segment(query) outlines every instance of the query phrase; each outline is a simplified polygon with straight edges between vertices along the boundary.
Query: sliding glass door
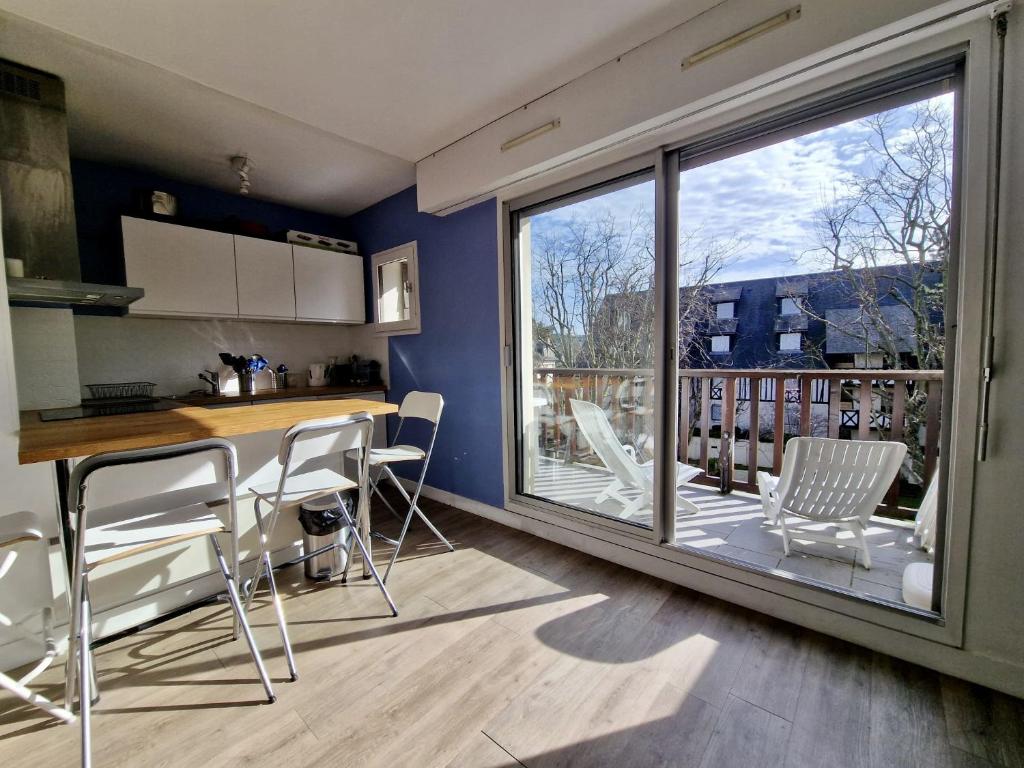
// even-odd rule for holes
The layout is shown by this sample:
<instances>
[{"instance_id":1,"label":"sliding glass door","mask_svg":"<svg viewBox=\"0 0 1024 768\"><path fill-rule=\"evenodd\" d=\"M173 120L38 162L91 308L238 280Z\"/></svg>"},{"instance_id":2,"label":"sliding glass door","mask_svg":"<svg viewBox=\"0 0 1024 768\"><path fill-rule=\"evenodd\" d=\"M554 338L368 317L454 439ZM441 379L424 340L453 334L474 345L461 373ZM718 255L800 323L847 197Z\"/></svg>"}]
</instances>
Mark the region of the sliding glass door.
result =
<instances>
[{"instance_id":1,"label":"sliding glass door","mask_svg":"<svg viewBox=\"0 0 1024 768\"><path fill-rule=\"evenodd\" d=\"M510 207L513 352L515 496L605 527L642 529L651 543L765 574L891 605L937 610L944 540L944 463L948 458L949 375L955 342L961 63L945 62L726 129L710 138L651 154L646 162L539 193ZM772 514L789 444L796 437L824 437L836 457L898 445L903 458L886 476L871 472L870 505L818 514L808 502L802 516ZM932 589L915 596L901 588L910 565ZM839 499L845 491L835 484L805 495ZM803 477L805 481L827 479L840 464Z\"/></svg>"},{"instance_id":2,"label":"sliding glass door","mask_svg":"<svg viewBox=\"0 0 1024 768\"><path fill-rule=\"evenodd\" d=\"M642 171L516 211L512 225L515 242L517 423L517 490L521 494L640 527L651 528L654 502L653 461L655 456L654 387L654 352L657 335L655 312L655 195L653 173Z\"/></svg>"}]
</instances>

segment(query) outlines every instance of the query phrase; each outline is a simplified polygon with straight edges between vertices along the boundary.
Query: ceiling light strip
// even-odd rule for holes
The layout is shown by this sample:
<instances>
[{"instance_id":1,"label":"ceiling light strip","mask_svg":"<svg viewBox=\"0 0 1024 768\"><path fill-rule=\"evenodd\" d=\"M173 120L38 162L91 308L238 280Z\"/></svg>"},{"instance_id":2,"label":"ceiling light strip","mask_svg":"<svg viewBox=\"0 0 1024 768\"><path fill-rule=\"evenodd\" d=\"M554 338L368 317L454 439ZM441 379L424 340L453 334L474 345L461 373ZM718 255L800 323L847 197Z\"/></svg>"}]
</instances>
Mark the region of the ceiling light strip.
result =
<instances>
[{"instance_id":1,"label":"ceiling light strip","mask_svg":"<svg viewBox=\"0 0 1024 768\"><path fill-rule=\"evenodd\" d=\"M768 32L800 17L801 13L801 6L795 6L783 12L761 22L719 42L687 57L681 63L681 68L686 69Z\"/></svg>"},{"instance_id":2,"label":"ceiling light strip","mask_svg":"<svg viewBox=\"0 0 1024 768\"><path fill-rule=\"evenodd\" d=\"M561 123L560 117L535 128L521 135L508 140L500 145L500 150L504 152L514 148L523 144L560 127Z\"/></svg>"}]
</instances>

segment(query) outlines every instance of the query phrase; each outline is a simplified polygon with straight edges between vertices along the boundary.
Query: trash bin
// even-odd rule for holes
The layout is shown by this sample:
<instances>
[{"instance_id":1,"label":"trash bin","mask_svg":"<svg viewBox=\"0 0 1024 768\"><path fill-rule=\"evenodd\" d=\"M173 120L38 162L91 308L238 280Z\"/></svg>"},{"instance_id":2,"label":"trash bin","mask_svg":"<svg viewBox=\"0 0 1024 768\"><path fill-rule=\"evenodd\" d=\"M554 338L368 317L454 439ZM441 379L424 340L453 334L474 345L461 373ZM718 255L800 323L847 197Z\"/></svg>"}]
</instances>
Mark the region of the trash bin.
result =
<instances>
[{"instance_id":1,"label":"trash bin","mask_svg":"<svg viewBox=\"0 0 1024 768\"><path fill-rule=\"evenodd\" d=\"M337 500L332 496L313 500L302 504L300 508L299 519L303 532L304 569L306 577L315 580L328 580L343 573L346 564L352 530L346 524L339 510ZM357 494L351 493L342 493L342 500L351 515L355 514ZM318 554L312 554L327 547L332 547Z\"/></svg>"}]
</instances>

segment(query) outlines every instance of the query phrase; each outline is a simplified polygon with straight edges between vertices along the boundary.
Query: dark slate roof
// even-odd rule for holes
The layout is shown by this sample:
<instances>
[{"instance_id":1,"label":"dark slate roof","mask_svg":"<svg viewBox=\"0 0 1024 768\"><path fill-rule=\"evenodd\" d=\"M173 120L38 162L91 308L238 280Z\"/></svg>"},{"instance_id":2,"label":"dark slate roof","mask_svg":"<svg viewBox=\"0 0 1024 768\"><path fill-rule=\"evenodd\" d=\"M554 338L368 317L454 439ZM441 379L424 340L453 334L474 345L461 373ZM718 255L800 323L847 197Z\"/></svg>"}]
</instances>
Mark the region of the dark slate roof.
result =
<instances>
[{"instance_id":1,"label":"dark slate roof","mask_svg":"<svg viewBox=\"0 0 1024 768\"><path fill-rule=\"evenodd\" d=\"M723 284L707 286L707 289L711 303L715 303L734 302L740 300L742 292L743 283L723 283Z\"/></svg>"},{"instance_id":2,"label":"dark slate roof","mask_svg":"<svg viewBox=\"0 0 1024 768\"><path fill-rule=\"evenodd\" d=\"M807 276L795 276L778 279L776 283L776 290L775 294L777 298L807 296L809 288L809 280Z\"/></svg>"},{"instance_id":3,"label":"dark slate roof","mask_svg":"<svg viewBox=\"0 0 1024 768\"><path fill-rule=\"evenodd\" d=\"M877 349L880 341L880 334L876 318L863 312L863 307L846 309L829 309L825 311L826 327L826 337L825 350L826 354L860 354ZM891 328L895 338L896 351L903 353L914 351L914 330L915 326L913 310L903 304L878 307L885 327Z\"/></svg>"}]
</instances>

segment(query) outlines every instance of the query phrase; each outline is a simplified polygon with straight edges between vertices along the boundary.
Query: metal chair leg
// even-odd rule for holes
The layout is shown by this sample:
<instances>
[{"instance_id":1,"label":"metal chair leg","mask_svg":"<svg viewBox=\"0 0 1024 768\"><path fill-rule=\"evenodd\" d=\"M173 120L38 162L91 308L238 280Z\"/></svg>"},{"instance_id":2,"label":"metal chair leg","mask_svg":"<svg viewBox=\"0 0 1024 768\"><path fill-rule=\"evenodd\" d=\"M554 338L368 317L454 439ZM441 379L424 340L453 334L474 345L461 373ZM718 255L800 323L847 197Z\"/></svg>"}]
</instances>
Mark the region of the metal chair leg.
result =
<instances>
[{"instance_id":1,"label":"metal chair leg","mask_svg":"<svg viewBox=\"0 0 1024 768\"><path fill-rule=\"evenodd\" d=\"M269 678L241 603L237 589L229 571L222 551L215 534L211 534L210 539L213 545L217 561L227 586L229 600L237 616L244 636L247 642L269 702L272 703L276 701Z\"/></svg>"},{"instance_id":2,"label":"metal chair leg","mask_svg":"<svg viewBox=\"0 0 1024 768\"><path fill-rule=\"evenodd\" d=\"M341 579L341 583L347 583L348 575L352 560L352 552L356 538L358 538L358 531L353 528L350 531L349 540L345 548L346 556L346 560Z\"/></svg>"},{"instance_id":3,"label":"metal chair leg","mask_svg":"<svg viewBox=\"0 0 1024 768\"><path fill-rule=\"evenodd\" d=\"M454 547L432 523L420 509L418 506L418 501L422 484L417 489L413 497L410 497L389 467L384 467L387 476L392 483L398 490L402 496L410 505L410 507L440 541L447 547L449 551L454 551Z\"/></svg>"},{"instance_id":4,"label":"metal chair leg","mask_svg":"<svg viewBox=\"0 0 1024 768\"><path fill-rule=\"evenodd\" d=\"M364 562L385 598L394 616L398 616L398 610L392 598L372 561L360 536L357 526L343 505L340 494L335 494L339 505L343 513L347 525L351 528L356 545L358 546L362 555ZM348 566L346 562L346 571Z\"/></svg>"},{"instance_id":5,"label":"metal chair leg","mask_svg":"<svg viewBox=\"0 0 1024 768\"><path fill-rule=\"evenodd\" d=\"M92 659L90 651L91 633L91 612L87 591L83 589L79 611L80 623L78 630L78 648L80 703L81 748L81 768L91 768L91 697L87 691L92 675Z\"/></svg>"},{"instance_id":6,"label":"metal chair leg","mask_svg":"<svg viewBox=\"0 0 1024 768\"><path fill-rule=\"evenodd\" d=\"M385 583L397 559L400 549L405 537L414 514L414 510L411 506L406 517L397 543L394 549L384 576L384 583Z\"/></svg>"},{"instance_id":7,"label":"metal chair leg","mask_svg":"<svg viewBox=\"0 0 1024 768\"><path fill-rule=\"evenodd\" d=\"M268 553L264 552L265 566L271 600L276 616L288 668L292 681L298 680L298 674L288 633L282 605L277 589L272 567Z\"/></svg>"},{"instance_id":8,"label":"metal chair leg","mask_svg":"<svg viewBox=\"0 0 1024 768\"><path fill-rule=\"evenodd\" d=\"M390 512L398 521L402 521L403 517L398 513L383 494L379 487L379 481L383 471L378 472L377 479L369 478L371 497L374 493L380 498Z\"/></svg>"}]
</instances>

